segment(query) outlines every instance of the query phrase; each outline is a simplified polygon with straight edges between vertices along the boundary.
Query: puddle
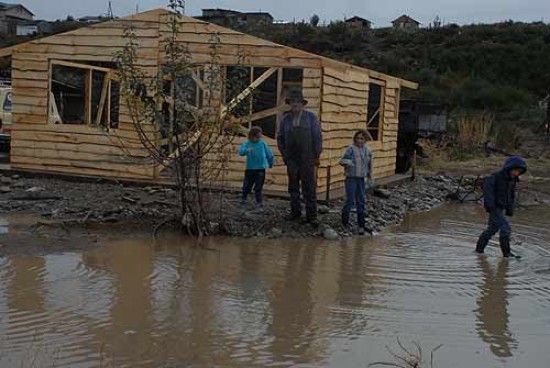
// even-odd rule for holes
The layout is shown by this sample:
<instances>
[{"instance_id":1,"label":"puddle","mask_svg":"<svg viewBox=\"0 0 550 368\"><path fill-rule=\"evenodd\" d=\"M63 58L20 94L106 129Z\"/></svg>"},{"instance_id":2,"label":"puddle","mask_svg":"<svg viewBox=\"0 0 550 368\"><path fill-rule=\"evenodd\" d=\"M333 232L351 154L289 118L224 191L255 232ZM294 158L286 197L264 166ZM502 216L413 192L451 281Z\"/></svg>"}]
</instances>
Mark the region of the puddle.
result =
<instances>
[{"instance_id":1,"label":"puddle","mask_svg":"<svg viewBox=\"0 0 550 368\"><path fill-rule=\"evenodd\" d=\"M362 367L377 361L392 361L384 346L398 350L396 338L408 343L418 341L429 359L429 350L441 344L434 361L441 367L545 367L550 355L550 213L546 206L519 213L513 219L515 251L524 257L520 260L501 260L497 243L487 249L487 256L480 258L473 253L474 242L484 226L484 212L475 206L446 206L436 211L409 216L404 224L373 238L353 239L331 244L317 240L212 239L207 246L217 251L202 250L182 239L164 238L154 247L149 237L111 240L89 251L41 256L15 256L0 258L0 367L323 367Z\"/></svg>"}]
</instances>

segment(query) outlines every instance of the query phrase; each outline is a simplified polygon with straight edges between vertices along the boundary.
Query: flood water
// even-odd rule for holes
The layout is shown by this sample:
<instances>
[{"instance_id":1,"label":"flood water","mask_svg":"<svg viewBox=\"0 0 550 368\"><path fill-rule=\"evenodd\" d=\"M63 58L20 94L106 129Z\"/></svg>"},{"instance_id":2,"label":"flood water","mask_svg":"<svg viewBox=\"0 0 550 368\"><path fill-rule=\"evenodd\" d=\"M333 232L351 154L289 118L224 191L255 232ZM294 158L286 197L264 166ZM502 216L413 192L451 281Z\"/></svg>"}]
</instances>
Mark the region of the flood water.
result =
<instances>
[{"instance_id":1,"label":"flood water","mask_svg":"<svg viewBox=\"0 0 550 368\"><path fill-rule=\"evenodd\" d=\"M524 257L520 260L502 260L497 246L490 247L485 258L473 254L473 245L484 224L484 212L476 206L446 206L436 211L409 216L403 225L373 238L354 239L333 243L317 240L213 239L208 245L213 250L201 250L183 239L166 238L153 245L150 237L102 240L85 252L34 256L13 256L0 258L0 367L364 367L376 361L392 361L385 346L399 352L396 337L406 344L418 341L428 359L430 350L442 344L435 354L436 367L548 367L550 358L550 212L547 206L521 212L513 219L515 251ZM9 230L5 222L0 222L0 232Z\"/></svg>"}]
</instances>

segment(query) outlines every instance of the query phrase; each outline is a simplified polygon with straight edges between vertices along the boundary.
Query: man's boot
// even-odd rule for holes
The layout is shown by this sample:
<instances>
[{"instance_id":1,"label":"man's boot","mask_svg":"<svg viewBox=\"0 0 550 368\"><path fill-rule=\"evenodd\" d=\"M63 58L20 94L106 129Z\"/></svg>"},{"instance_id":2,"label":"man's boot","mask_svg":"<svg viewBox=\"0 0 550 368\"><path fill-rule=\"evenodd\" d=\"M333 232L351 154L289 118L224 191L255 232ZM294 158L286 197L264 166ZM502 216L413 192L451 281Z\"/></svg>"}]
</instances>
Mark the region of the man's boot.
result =
<instances>
[{"instance_id":1,"label":"man's boot","mask_svg":"<svg viewBox=\"0 0 550 368\"><path fill-rule=\"evenodd\" d=\"M342 225L344 228L348 228L350 225L349 221L350 219L350 213L348 212L342 212L341 217L341 221Z\"/></svg>"},{"instance_id":2,"label":"man's boot","mask_svg":"<svg viewBox=\"0 0 550 368\"><path fill-rule=\"evenodd\" d=\"M499 242L500 242L500 246L502 251L503 257L510 257L511 255L510 238L508 237L500 237Z\"/></svg>"},{"instance_id":3,"label":"man's boot","mask_svg":"<svg viewBox=\"0 0 550 368\"><path fill-rule=\"evenodd\" d=\"M358 212L357 215L358 227L358 231L359 235L364 235L365 233L365 213L363 212Z\"/></svg>"},{"instance_id":4,"label":"man's boot","mask_svg":"<svg viewBox=\"0 0 550 368\"><path fill-rule=\"evenodd\" d=\"M488 243L490 239L484 234L486 233L482 233L479 238L476 245L476 252L481 254L484 253L484 250Z\"/></svg>"}]
</instances>

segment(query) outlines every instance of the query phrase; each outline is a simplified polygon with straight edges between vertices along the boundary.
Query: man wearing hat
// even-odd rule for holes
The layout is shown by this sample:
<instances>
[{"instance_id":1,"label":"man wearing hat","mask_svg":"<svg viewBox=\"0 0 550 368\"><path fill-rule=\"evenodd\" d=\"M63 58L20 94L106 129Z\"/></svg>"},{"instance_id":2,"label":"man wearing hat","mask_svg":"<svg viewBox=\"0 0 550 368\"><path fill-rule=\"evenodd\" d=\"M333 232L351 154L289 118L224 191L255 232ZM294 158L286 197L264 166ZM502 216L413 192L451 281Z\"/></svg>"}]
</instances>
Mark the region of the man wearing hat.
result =
<instances>
[{"instance_id":1,"label":"man wearing hat","mask_svg":"<svg viewBox=\"0 0 550 368\"><path fill-rule=\"evenodd\" d=\"M304 110L307 102L304 98L301 89L291 89L285 101L290 107L290 111L285 114L280 125L277 138L279 150L287 167L288 187L291 203L291 209L289 220L298 220L301 216L300 188L304 199L306 207L306 221L317 227L317 206L316 189L317 185L316 172L322 150L322 139L320 123L314 113Z\"/></svg>"}]
</instances>

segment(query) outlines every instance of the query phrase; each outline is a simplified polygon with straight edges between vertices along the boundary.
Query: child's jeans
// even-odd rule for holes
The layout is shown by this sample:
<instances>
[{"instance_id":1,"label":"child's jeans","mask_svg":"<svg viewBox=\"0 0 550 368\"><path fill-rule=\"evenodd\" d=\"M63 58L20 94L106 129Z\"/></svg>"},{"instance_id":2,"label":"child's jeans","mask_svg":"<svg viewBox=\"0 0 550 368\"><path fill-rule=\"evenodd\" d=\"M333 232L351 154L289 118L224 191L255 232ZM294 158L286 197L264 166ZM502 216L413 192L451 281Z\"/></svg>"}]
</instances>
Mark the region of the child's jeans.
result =
<instances>
[{"instance_id":1,"label":"child's jeans","mask_svg":"<svg viewBox=\"0 0 550 368\"><path fill-rule=\"evenodd\" d=\"M365 178L360 178L348 177L345 181L346 201L342 211L348 214L355 205L358 216L365 213L366 189L366 185Z\"/></svg>"},{"instance_id":2,"label":"child's jeans","mask_svg":"<svg viewBox=\"0 0 550 368\"><path fill-rule=\"evenodd\" d=\"M260 205L263 203L263 195L262 193L265 180L265 175L266 171L263 169L259 169L255 170L246 170L243 184L242 197L243 203L254 188L255 193L256 203Z\"/></svg>"},{"instance_id":3,"label":"child's jeans","mask_svg":"<svg viewBox=\"0 0 550 368\"><path fill-rule=\"evenodd\" d=\"M500 232L499 240L502 251L505 256L510 253L510 246L511 228L505 216L505 211L502 209L497 209L490 212L487 228L480 236L476 245L476 252L482 253L492 237L498 232Z\"/></svg>"}]
</instances>

